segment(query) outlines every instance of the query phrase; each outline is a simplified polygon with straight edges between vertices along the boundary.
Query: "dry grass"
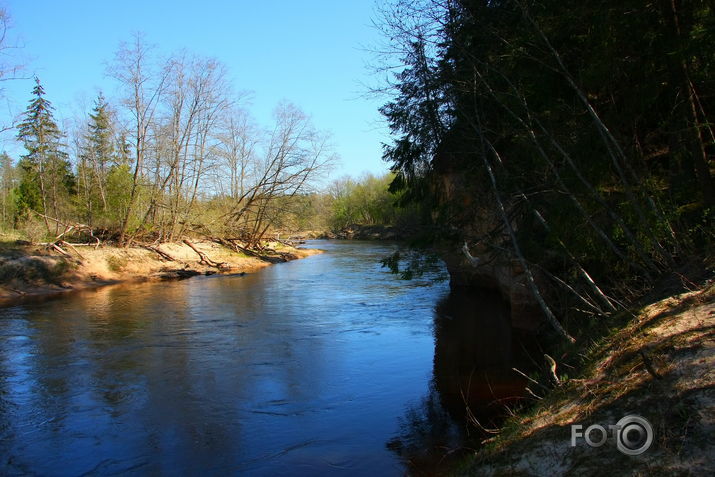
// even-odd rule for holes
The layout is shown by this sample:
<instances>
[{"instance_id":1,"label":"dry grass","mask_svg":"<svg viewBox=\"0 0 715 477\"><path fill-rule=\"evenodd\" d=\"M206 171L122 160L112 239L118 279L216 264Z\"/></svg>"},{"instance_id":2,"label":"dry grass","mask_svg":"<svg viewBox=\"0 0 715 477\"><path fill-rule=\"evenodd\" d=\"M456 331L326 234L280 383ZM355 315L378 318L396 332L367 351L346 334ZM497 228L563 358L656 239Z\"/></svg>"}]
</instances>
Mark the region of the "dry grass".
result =
<instances>
[{"instance_id":1,"label":"dry grass","mask_svg":"<svg viewBox=\"0 0 715 477\"><path fill-rule=\"evenodd\" d=\"M592 350L592 361L579 379L572 379L537 405L529 414L512 419L501 434L473 456L458 472L473 475L601 475L612 473L631 475L713 475L715 463L715 285L702 290L668 298L644 308L632 322ZM591 448L582 442L573 448L570 444L571 425L614 424L622 417L631 414L641 415L650 421L655 431L654 445L641 456L629 456L619 453L611 436L603 447Z\"/></svg>"}]
</instances>

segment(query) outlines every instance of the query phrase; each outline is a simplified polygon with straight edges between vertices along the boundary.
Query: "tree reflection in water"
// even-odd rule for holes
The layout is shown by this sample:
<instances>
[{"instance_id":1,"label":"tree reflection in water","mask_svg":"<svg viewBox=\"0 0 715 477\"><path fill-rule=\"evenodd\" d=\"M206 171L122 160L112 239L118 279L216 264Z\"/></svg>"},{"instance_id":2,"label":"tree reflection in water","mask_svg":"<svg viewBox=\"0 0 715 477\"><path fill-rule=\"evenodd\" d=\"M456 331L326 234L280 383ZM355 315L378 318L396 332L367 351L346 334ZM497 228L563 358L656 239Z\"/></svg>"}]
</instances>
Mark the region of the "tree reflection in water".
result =
<instances>
[{"instance_id":1,"label":"tree reflection in water","mask_svg":"<svg viewBox=\"0 0 715 477\"><path fill-rule=\"evenodd\" d=\"M511 409L524 401L526 380L511 368L515 367L527 372L534 367L535 334L512 329L509 306L500 299L496 292L454 289L435 309L435 347L433 377L426 395L419 404L409 407L401 420L399 434L387 443L387 447L400 456L413 474L432 474L444 466L446 461L456 458L476 446L489 435L485 430L498 427Z\"/></svg>"}]
</instances>

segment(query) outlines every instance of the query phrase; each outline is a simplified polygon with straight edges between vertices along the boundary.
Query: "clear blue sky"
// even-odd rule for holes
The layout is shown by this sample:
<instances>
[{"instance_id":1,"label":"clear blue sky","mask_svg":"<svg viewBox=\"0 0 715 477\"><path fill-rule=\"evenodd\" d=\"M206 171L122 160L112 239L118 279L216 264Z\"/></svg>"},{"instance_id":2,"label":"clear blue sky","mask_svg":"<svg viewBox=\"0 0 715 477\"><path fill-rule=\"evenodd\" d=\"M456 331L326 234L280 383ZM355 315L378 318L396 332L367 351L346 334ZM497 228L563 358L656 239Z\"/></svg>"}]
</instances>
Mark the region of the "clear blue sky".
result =
<instances>
[{"instance_id":1,"label":"clear blue sky","mask_svg":"<svg viewBox=\"0 0 715 477\"><path fill-rule=\"evenodd\" d=\"M379 33L370 25L374 14L374 0L236 0L232 1L142 0L103 1L99 0L0 0L12 18L11 36L20 40L23 56L27 58L27 73L39 76L60 118L68 118L80 111L82 100L89 106L100 89L110 98L115 95L115 84L105 76L105 65L112 59L120 41L129 41L134 32L144 32L148 41L167 54L183 48L200 55L215 57L227 66L235 89L252 91L252 113L260 123L267 126L274 106L283 99L294 103L310 115L318 128L332 132L334 144L343 161L333 177L348 174L356 176L365 171L380 173L387 171L388 165L381 160L381 143L389 141L387 130L377 110L383 100L364 97L364 83L376 83L365 66L372 56L363 48L377 43ZM32 80L4 83L4 93L19 112L31 97ZM6 142L2 147L12 153L19 149Z\"/></svg>"}]
</instances>

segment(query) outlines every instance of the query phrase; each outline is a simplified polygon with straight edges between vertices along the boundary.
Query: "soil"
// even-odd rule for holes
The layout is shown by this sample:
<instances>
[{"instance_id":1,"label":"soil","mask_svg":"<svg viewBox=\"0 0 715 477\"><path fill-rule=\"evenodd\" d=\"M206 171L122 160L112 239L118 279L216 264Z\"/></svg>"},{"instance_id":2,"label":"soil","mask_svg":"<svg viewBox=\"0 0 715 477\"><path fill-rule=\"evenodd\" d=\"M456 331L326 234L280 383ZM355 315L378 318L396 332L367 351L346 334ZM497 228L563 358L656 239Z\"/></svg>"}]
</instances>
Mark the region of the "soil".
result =
<instances>
[{"instance_id":1,"label":"soil","mask_svg":"<svg viewBox=\"0 0 715 477\"><path fill-rule=\"evenodd\" d=\"M155 250L140 246L122 248L107 246L65 246L61 249L69 255L62 255L59 251L24 243L5 243L0 250L0 307L31 297L61 293L130 281L181 279L200 274L229 273L251 273L275 263L302 258L319 253L319 250L293 248L277 242L269 243L260 255L252 256L237 252L217 243L208 241L192 241L191 244L209 258L210 262L203 261L197 252L185 243L166 243L149 246Z\"/></svg>"},{"instance_id":2,"label":"soil","mask_svg":"<svg viewBox=\"0 0 715 477\"><path fill-rule=\"evenodd\" d=\"M531 411L515 416L498 435L488 441L457 470L458 474L485 475L579 475L715 475L715 286L711 283L702 289L666 298L643 308L628 325L590 347L588 363L578 378L568 379L537 403ZM614 433L607 427L630 415L642 416L652 425L653 443L641 455L628 455L618 450ZM581 432L595 423L607 429L607 440L599 447L591 447L580 436L572 446L573 425L582 425ZM592 435L593 441L601 438L597 429Z\"/></svg>"}]
</instances>

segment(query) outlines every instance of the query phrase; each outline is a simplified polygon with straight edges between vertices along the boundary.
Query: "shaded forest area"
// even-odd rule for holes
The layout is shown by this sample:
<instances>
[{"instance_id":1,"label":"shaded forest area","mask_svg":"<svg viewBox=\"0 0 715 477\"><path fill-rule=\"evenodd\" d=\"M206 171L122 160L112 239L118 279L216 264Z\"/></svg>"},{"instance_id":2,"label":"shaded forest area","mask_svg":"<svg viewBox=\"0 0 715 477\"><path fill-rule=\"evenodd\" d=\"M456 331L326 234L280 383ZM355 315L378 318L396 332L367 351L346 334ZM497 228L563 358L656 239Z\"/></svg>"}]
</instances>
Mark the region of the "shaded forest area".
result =
<instances>
[{"instance_id":1,"label":"shaded forest area","mask_svg":"<svg viewBox=\"0 0 715 477\"><path fill-rule=\"evenodd\" d=\"M593 322L583 318L611 316L670 279L687 288L712 270L715 134L713 129L715 38L715 4L711 1L616 2L423 0L417 2L397 0L383 9L381 24L386 40L381 68L390 80L384 90L391 98L381 109L397 139L384 150L396 176L390 187L407 203L418 203L431 213L432 242L447 250L464 252L465 259L478 268L482 262L515 263L555 333L571 341Z\"/></svg>"}]
</instances>

